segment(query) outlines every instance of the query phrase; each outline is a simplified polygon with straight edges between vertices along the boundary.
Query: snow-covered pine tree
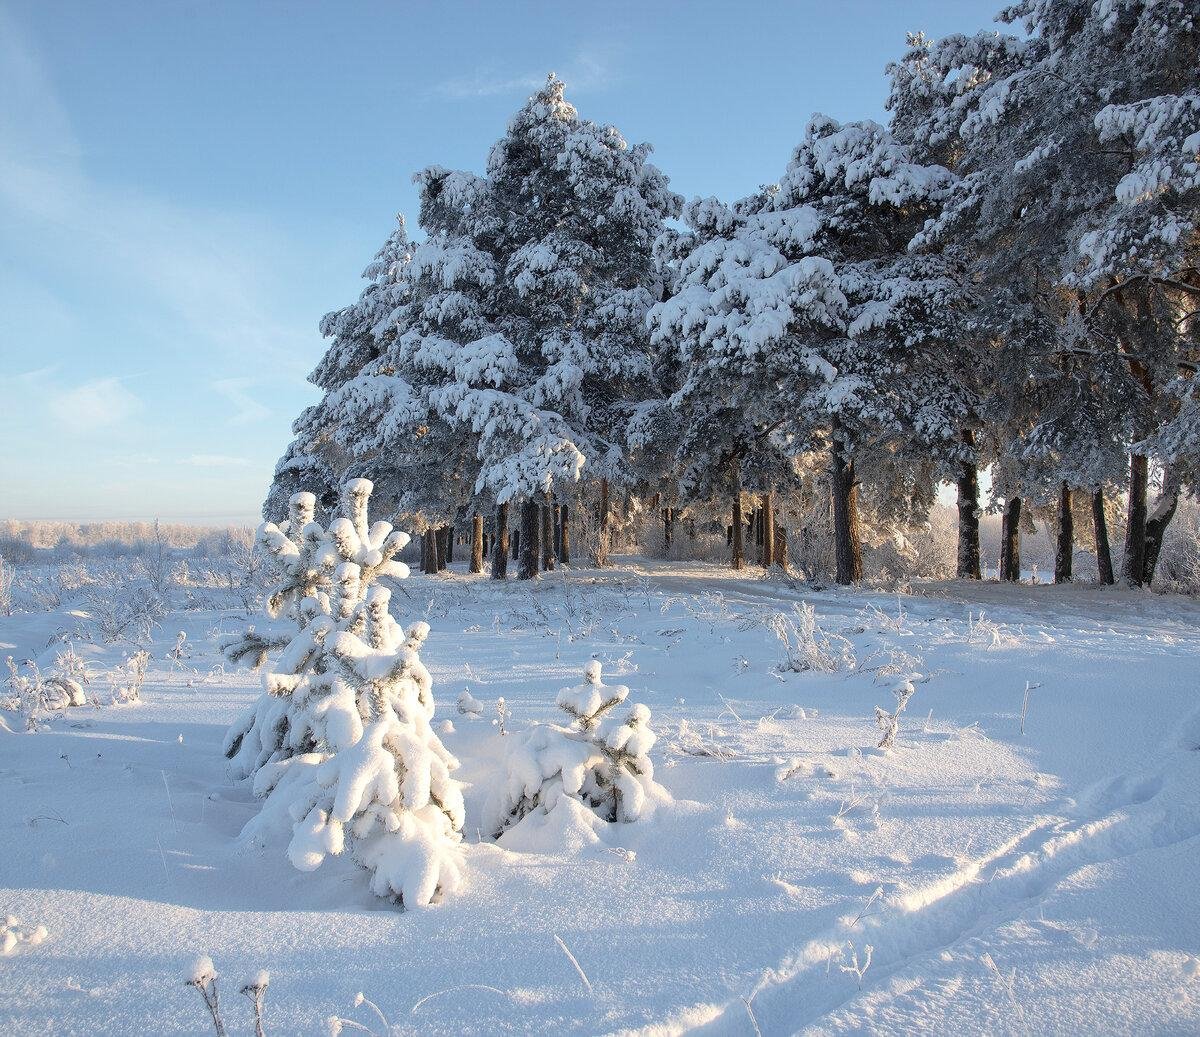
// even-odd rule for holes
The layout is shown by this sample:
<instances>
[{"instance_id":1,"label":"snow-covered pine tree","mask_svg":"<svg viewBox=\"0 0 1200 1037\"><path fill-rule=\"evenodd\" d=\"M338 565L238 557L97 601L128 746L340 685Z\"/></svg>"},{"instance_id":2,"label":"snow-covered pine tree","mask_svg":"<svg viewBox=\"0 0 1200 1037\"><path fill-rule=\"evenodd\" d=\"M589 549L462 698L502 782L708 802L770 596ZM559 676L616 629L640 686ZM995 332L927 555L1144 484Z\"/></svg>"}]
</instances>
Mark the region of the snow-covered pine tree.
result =
<instances>
[{"instance_id":1,"label":"snow-covered pine tree","mask_svg":"<svg viewBox=\"0 0 1200 1037\"><path fill-rule=\"evenodd\" d=\"M1163 506L1147 528L1145 449L1166 447L1157 432L1175 411L1171 388L1190 360L1184 317L1196 299L1196 123L1198 20L1186 2L1025 0L1001 12L1001 21L1024 21L1025 37L992 32L950 36L935 43L917 35L903 60L893 67L892 109L897 133L925 156L952 164L959 177L943 211L922 238L954 242L972 254L972 273L992 299L1005 295L1053 327L1053 332L1024 340L1034 348L996 378L996 386L1021 386L1016 408L1027 413L1030 381L1048 414L1008 423L1018 437L1035 428L1033 443L1012 442L1009 450L1038 457L1064 503L1075 478L1094 494L1124 473L1112 470L1114 442L1131 449L1125 578L1136 585L1153 577L1153 543L1173 511L1179 472L1164 479ZM1010 304L993 324L992 341L1004 341ZM1081 399L1096 404L1074 412Z\"/></svg>"},{"instance_id":2,"label":"snow-covered pine tree","mask_svg":"<svg viewBox=\"0 0 1200 1037\"><path fill-rule=\"evenodd\" d=\"M540 724L505 738L505 779L493 789L485 808L486 826L496 838L531 814L548 815L568 799L585 806L604 822L630 822L647 815L664 794L655 781L650 752L657 739L649 725L650 711L644 704L627 704L628 686L603 684L601 664L593 659L586 665L582 684L560 691L556 702L567 718L566 724Z\"/></svg>"},{"instance_id":3,"label":"snow-covered pine tree","mask_svg":"<svg viewBox=\"0 0 1200 1037\"><path fill-rule=\"evenodd\" d=\"M554 77L512 118L508 134L491 149L486 177L431 166L414 177L421 190L421 226L428 238L413 250L403 276L406 292L389 317L390 335L376 338L378 353L335 393L338 428L331 435L354 459L402 451L410 489L397 506L401 512L483 506L524 500L527 522L547 494L571 488L587 464L589 478L624 478L622 440L630 400L646 396L648 339L643 316L653 300L652 242L680 204L663 175L648 161L648 146L629 147L616 130L581 119L563 96L563 85Z\"/></svg>"},{"instance_id":4,"label":"snow-covered pine tree","mask_svg":"<svg viewBox=\"0 0 1200 1037\"><path fill-rule=\"evenodd\" d=\"M675 294L650 312L656 342L678 342L688 366L683 385L672 400L683 416L683 441L713 440L718 428L735 429L734 439L750 444L779 444L797 456L823 443L828 453L838 545L838 580L851 583L861 575L857 494L860 483L907 484L911 492L879 494L880 500L918 512L932 502L933 482L928 456L949 460L963 455L961 428L970 398L955 374L957 327L965 292L953 258L936 253L909 255L907 245L945 193L953 177L943 166L920 164L882 127L870 121L845 125L814 115L781 183L730 207L710 199L691 203L684 212L693 234L691 251L681 261Z\"/></svg>"},{"instance_id":5,"label":"snow-covered pine tree","mask_svg":"<svg viewBox=\"0 0 1200 1037\"><path fill-rule=\"evenodd\" d=\"M409 289L404 276L412 251L403 216L397 216L397 226L362 274L367 283L356 302L325 315L320 322L320 333L331 341L323 357L308 379L326 393L321 402L304 410L293 425L294 438L278 465L263 509L264 517L285 512L290 496L299 491L315 491L321 509L330 514L336 506L339 488L352 464L373 461L377 507L381 496L393 503L398 496L400 459L380 451L381 442L392 444L379 433L374 440L363 442L375 432L367 418L376 417L381 408L368 415L368 400L362 398L356 378L370 361L379 355L381 344L392 335L392 315ZM375 391L387 390L387 413L406 428L419 422L421 416L405 386L390 382L387 386L373 385Z\"/></svg>"},{"instance_id":6,"label":"snow-covered pine tree","mask_svg":"<svg viewBox=\"0 0 1200 1037\"><path fill-rule=\"evenodd\" d=\"M266 607L276 628L265 634L253 629L222 641L227 658L261 665L274 650L260 699L231 727L224 745L236 777L254 776L254 793L266 800L261 816L246 827L249 833L279 823L292 825L289 859L301 870L314 870L328 854L340 854L348 845L355 860L371 871L373 891L416 907L460 885L462 867L460 846L463 806L460 786L451 776L457 764L429 725L434 711L430 676L417 654L429 632L424 622L402 629L389 613L390 591L376 582L381 577L404 578L409 568L394 558L409 538L387 522L369 522L370 481L356 478L343 485L341 514L325 529L312 520L314 497L307 493L294 494L288 523L260 527L259 542L274 556L281 578Z\"/></svg>"}]
</instances>

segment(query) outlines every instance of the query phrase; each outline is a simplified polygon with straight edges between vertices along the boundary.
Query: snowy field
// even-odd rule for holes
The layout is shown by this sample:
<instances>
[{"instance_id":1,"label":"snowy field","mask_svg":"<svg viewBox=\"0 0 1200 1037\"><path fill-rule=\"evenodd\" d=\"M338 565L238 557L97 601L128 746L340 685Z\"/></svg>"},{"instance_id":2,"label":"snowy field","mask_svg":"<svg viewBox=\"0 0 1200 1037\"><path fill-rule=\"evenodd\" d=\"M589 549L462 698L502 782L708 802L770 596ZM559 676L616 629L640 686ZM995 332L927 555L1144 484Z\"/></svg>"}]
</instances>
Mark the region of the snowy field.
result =
<instances>
[{"instance_id":1,"label":"snowy field","mask_svg":"<svg viewBox=\"0 0 1200 1037\"><path fill-rule=\"evenodd\" d=\"M370 894L363 871L341 859L305 875L290 867L281 841L238 839L257 806L247 787L230 782L220 747L226 725L258 692L256 675L221 665L214 637L245 624L241 610L171 612L157 628L140 703L72 708L32 734L8 711L0 736L0 912L19 920L0 963L0 1032L7 1034L204 1034L212 1025L183 975L198 953L213 956L230 1034L252 1033L241 983L258 969L269 969L268 1033L327 1034L334 1014L382 1035L385 1026L357 992L376 1002L395 1033L1071 1033L1194 1033L1200 1030L1200 711L1200 603L1185 598L1074 587L924 584L912 595L810 590L705 566L621 560L612 570L551 573L533 587L454 574L405 580L393 611L433 626L423 656L468 790L466 889L425 910L397 912ZM495 700L506 700L509 733L552 717L555 695L593 658L653 711L655 775L673 799L648 819L601 830L563 826L489 842L478 819L501 753ZM785 647L771 630L802 601L816 607L836 672L780 672ZM0 617L0 656L41 657L55 632L87 627L81 610ZM874 707L891 708L898 675L922 673L889 754L878 751ZM129 647L75 642L98 685ZM455 710L464 688L485 707L479 719ZM184 659L169 657L181 629L189 635Z\"/></svg>"}]
</instances>

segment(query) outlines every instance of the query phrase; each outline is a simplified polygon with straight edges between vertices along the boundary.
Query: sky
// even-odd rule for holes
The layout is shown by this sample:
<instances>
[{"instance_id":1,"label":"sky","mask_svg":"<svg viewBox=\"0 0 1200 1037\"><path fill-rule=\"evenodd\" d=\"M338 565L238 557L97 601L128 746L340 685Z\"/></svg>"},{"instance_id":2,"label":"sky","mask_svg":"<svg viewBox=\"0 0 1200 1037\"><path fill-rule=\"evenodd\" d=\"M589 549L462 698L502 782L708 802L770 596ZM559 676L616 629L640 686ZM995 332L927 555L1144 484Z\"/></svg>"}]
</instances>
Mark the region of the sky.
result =
<instances>
[{"instance_id":1,"label":"sky","mask_svg":"<svg viewBox=\"0 0 1200 1037\"><path fill-rule=\"evenodd\" d=\"M885 119L886 63L902 54L907 30L939 35L990 28L999 0L797 0L654 2L272 2L268 0L0 0L0 518L151 519L201 523L254 522L295 417L318 396L305 379L323 353L319 317L356 299L362 272L403 211L414 228L418 200L410 176L428 164L482 171L488 149L518 107L553 70L583 117L616 125L629 141L653 143L656 161L680 194L737 198L779 177L811 114Z\"/></svg>"}]
</instances>

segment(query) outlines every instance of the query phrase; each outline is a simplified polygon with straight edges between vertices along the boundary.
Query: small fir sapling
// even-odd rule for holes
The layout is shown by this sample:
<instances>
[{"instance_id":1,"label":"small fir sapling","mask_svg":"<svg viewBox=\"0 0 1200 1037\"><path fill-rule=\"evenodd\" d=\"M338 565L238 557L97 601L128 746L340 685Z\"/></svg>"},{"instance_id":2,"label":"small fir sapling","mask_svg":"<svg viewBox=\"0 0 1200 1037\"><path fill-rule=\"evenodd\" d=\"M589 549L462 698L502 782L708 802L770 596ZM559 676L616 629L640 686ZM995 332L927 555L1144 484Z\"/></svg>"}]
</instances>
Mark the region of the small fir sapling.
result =
<instances>
[{"instance_id":1,"label":"small fir sapling","mask_svg":"<svg viewBox=\"0 0 1200 1037\"><path fill-rule=\"evenodd\" d=\"M457 698L457 709L460 714L475 719L479 719L483 711L483 705L472 695L468 689L464 689Z\"/></svg>"},{"instance_id":2,"label":"small fir sapling","mask_svg":"<svg viewBox=\"0 0 1200 1037\"><path fill-rule=\"evenodd\" d=\"M908 678L901 680L893 690L897 703L893 712L889 712L877 706L875 710L875 721L882 734L876 747L886 752L893 747L898 733L898 719L915 691L914 681L920 678L920 674L915 674Z\"/></svg>"},{"instance_id":3,"label":"small fir sapling","mask_svg":"<svg viewBox=\"0 0 1200 1037\"><path fill-rule=\"evenodd\" d=\"M131 655L127 656L119 666L115 668L110 678L111 697L112 703L132 703L140 700L140 693L147 671L150 655L147 650L141 649Z\"/></svg>"},{"instance_id":4,"label":"small fir sapling","mask_svg":"<svg viewBox=\"0 0 1200 1037\"><path fill-rule=\"evenodd\" d=\"M0 927L0 957L7 957L16 955L22 947L36 947L48 939L48 933L44 925L30 926L24 925L16 916L8 915Z\"/></svg>"},{"instance_id":5,"label":"small fir sapling","mask_svg":"<svg viewBox=\"0 0 1200 1037\"><path fill-rule=\"evenodd\" d=\"M569 719L565 725L551 724L538 725L510 737L506 758L506 779L493 793L486 810L489 827L495 837L536 811L549 815L564 797L582 804L605 822L631 822L644 816L660 794L649 753L657 738L649 726L650 710L642 704L626 704L629 689L622 685L604 685L600 662L593 660L585 667L583 684L560 691L556 703Z\"/></svg>"},{"instance_id":6,"label":"small fir sapling","mask_svg":"<svg viewBox=\"0 0 1200 1037\"><path fill-rule=\"evenodd\" d=\"M455 890L462 880L461 831L464 810L460 784L450 776L459 765L430 727L434 712L430 675L418 655L429 633L428 623L417 622L403 628L390 614L390 590L373 582L380 576L406 577L407 567L391 558L409 539L385 522L367 523L367 504L372 484L356 479L344 487L341 515L324 531L315 522L305 522L296 541L277 528L266 528L263 543L274 544L283 561L281 582L267 607L276 615L287 609L297 629L263 677L264 691L258 704L232 730L226 746L238 774L255 774L254 794L266 799L262 815L246 831L282 818L293 825L288 857L299 870L312 871L328 856L349 849L354 859L370 871L373 892L411 907L428 905L437 895ZM227 652L235 657L258 656L267 640L249 631L249 637L227 639ZM307 518L311 495L293 497L294 520Z\"/></svg>"}]
</instances>

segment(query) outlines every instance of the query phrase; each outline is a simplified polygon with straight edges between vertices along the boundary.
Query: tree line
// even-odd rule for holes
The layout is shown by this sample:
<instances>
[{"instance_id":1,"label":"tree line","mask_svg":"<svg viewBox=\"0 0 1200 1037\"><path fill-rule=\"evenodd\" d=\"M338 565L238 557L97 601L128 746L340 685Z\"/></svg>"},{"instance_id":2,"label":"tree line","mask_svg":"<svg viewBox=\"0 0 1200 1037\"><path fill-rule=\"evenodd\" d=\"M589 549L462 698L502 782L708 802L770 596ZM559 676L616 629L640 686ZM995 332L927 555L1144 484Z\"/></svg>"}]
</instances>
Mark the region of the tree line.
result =
<instances>
[{"instance_id":1,"label":"tree line","mask_svg":"<svg viewBox=\"0 0 1200 1037\"><path fill-rule=\"evenodd\" d=\"M988 469L1002 520L1001 579L1020 579L1020 533L1035 512L1057 530L1056 581L1068 581L1083 521L1104 583L1148 584L1180 496L1194 490L1200 446L1197 305L1200 300L1200 18L1185 0L1026 0L1001 12L1002 29L933 40L915 33L888 73L888 124L813 116L779 180L738 201L679 198L641 145L579 115L554 75L513 117L480 174L433 166L418 172L420 241L410 241L403 217L367 270L361 297L321 321L330 347L310 378L325 395L299 417L264 510L275 516L293 491L312 490L330 508L344 479L370 477L380 501L423 533L423 566L433 573L450 558L458 530L470 529L471 568L504 579L512 555L523 579L576 555L602 565L614 536L652 510L668 548L678 522L725 534L732 565L743 566L751 536L760 562L785 566L820 526L832 542L831 574L842 584L861 579L863 548L924 522L943 481L958 486L958 576L981 578L979 472ZM1109 529L1124 510L1125 546L1115 566Z\"/></svg>"}]
</instances>

